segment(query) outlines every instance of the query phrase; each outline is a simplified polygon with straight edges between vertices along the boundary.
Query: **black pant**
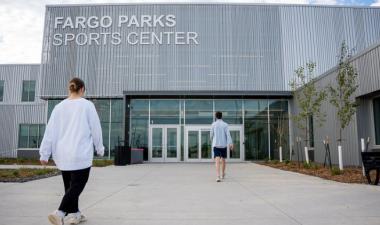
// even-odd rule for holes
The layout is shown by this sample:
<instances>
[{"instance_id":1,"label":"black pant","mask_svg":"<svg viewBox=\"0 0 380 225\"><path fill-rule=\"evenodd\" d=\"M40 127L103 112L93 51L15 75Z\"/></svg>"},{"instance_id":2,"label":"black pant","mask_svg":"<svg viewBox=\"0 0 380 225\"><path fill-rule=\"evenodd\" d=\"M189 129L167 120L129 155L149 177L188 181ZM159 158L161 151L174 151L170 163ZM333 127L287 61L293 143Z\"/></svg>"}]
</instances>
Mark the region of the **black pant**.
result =
<instances>
[{"instance_id":1,"label":"black pant","mask_svg":"<svg viewBox=\"0 0 380 225\"><path fill-rule=\"evenodd\" d=\"M67 214L71 213L75 213L79 211L78 200L79 202L79 196L83 190L88 180L91 166L88 168L79 170L71 171L62 171L61 170L65 189L65 194L63 198L62 199L59 209Z\"/></svg>"}]
</instances>

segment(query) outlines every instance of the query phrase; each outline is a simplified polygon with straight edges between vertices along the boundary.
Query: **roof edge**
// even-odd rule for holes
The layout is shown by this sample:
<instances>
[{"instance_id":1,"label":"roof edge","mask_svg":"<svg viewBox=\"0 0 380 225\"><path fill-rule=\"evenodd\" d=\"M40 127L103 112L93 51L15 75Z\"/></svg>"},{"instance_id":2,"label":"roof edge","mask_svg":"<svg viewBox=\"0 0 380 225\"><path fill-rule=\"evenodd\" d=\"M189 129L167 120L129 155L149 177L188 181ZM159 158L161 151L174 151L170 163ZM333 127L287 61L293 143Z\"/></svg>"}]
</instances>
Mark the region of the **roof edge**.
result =
<instances>
[{"instance_id":1,"label":"roof edge","mask_svg":"<svg viewBox=\"0 0 380 225\"><path fill-rule=\"evenodd\" d=\"M367 48L360 51L358 53L351 57L349 61L352 63L352 62L375 49L379 47L380 45L380 41L368 47ZM315 78L314 81L318 81L328 76L332 73L338 70L338 65L336 65L320 75Z\"/></svg>"},{"instance_id":2,"label":"roof edge","mask_svg":"<svg viewBox=\"0 0 380 225\"><path fill-rule=\"evenodd\" d=\"M288 3L290 4L282 3L245 3L243 2L239 3L235 3L225 2L221 1L221 2L177 2L146 2L124 3L101 3L81 4L82 3L75 4L47 4L45 8L71 7L86 7L109 6L125 6L148 5L235 5L240 6L238 5L247 6L270 6L297 7L311 7L334 8L351 8L374 9L380 9L380 6L370 6L354 5L350 6L344 5L333 5L311 4L294 4Z\"/></svg>"}]
</instances>

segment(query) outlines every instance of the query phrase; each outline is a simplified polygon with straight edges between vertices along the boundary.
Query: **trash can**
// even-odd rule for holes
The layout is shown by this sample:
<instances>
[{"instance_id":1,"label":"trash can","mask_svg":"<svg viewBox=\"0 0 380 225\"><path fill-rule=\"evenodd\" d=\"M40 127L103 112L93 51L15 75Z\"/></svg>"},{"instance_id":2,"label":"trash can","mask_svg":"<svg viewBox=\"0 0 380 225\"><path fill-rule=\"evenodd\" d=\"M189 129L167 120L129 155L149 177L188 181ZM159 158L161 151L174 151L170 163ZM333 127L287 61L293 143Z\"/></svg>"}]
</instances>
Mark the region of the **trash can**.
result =
<instances>
[{"instance_id":1,"label":"trash can","mask_svg":"<svg viewBox=\"0 0 380 225\"><path fill-rule=\"evenodd\" d=\"M115 166L123 166L127 165L128 161L128 149L124 146L116 146L115 152L114 163Z\"/></svg>"},{"instance_id":2,"label":"trash can","mask_svg":"<svg viewBox=\"0 0 380 225\"><path fill-rule=\"evenodd\" d=\"M136 164L143 163L144 151L144 149L142 148L131 148L131 157L130 164Z\"/></svg>"}]
</instances>

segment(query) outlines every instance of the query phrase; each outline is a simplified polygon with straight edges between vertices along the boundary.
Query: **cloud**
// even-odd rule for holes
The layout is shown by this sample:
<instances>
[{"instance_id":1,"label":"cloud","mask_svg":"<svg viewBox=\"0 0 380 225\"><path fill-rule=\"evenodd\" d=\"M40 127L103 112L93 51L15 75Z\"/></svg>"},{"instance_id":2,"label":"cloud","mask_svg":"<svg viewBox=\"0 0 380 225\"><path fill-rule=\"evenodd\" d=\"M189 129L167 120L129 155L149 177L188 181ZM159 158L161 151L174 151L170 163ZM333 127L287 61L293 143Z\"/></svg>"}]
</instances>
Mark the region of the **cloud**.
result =
<instances>
[{"instance_id":1,"label":"cloud","mask_svg":"<svg viewBox=\"0 0 380 225\"><path fill-rule=\"evenodd\" d=\"M338 3L338 1L336 0L314 0L309 2L312 4L325 5L337 5Z\"/></svg>"},{"instance_id":2,"label":"cloud","mask_svg":"<svg viewBox=\"0 0 380 225\"><path fill-rule=\"evenodd\" d=\"M380 6L380 0L377 0L377 1L371 4L371 6Z\"/></svg>"}]
</instances>

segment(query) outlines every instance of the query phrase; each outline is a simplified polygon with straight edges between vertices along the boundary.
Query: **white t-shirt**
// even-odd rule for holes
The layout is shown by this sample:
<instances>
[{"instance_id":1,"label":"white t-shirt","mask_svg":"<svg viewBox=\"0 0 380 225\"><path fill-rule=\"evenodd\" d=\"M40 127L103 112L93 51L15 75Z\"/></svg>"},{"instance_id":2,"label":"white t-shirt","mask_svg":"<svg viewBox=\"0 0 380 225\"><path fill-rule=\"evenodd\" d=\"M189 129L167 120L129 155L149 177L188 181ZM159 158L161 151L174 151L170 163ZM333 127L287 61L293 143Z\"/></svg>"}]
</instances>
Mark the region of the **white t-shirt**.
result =
<instances>
[{"instance_id":1,"label":"white t-shirt","mask_svg":"<svg viewBox=\"0 0 380 225\"><path fill-rule=\"evenodd\" d=\"M40 160L48 160L51 154L56 165L61 170L77 170L87 168L92 165L94 150L94 146L98 154L103 155L104 153L104 148L102 140L102 132L99 118L93 103L83 98L77 99L66 99L59 103L53 110L50 118L46 127L45 133L40 148Z\"/></svg>"}]
</instances>

